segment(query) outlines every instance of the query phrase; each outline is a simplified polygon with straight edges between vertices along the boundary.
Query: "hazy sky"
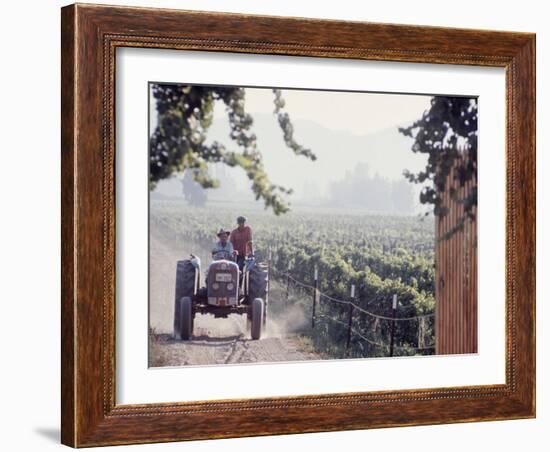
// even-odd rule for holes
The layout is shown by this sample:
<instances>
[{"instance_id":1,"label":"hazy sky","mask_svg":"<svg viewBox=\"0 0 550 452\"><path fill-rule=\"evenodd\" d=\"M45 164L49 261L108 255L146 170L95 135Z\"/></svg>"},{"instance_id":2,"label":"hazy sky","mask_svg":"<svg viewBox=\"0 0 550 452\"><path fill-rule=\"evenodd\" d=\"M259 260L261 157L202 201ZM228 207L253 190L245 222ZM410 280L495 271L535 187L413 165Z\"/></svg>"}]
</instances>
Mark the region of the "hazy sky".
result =
<instances>
[{"instance_id":1,"label":"hazy sky","mask_svg":"<svg viewBox=\"0 0 550 452\"><path fill-rule=\"evenodd\" d=\"M293 120L310 120L330 129L346 131L359 135L365 135L403 123L413 121L421 117L423 111L428 108L431 96L342 92L295 90L283 90L283 95L286 102L286 109ZM246 89L246 108L249 113L273 113L273 92L269 89ZM218 110L218 114L224 114L223 111ZM327 115L327 107L330 109Z\"/></svg>"},{"instance_id":2,"label":"hazy sky","mask_svg":"<svg viewBox=\"0 0 550 452\"><path fill-rule=\"evenodd\" d=\"M290 114L292 119L313 121L331 130L340 130L359 135L365 135L400 124L406 123L420 118L424 110L428 109L431 96L392 94L301 90L283 89L283 96L286 102L286 111ZM246 88L246 109L250 114L259 113L272 114L274 107L272 90L260 88ZM156 125L155 99L151 98L150 107L151 132ZM220 102L215 111L215 118L227 117L223 107ZM330 106L330 111L327 115L327 106Z\"/></svg>"}]
</instances>

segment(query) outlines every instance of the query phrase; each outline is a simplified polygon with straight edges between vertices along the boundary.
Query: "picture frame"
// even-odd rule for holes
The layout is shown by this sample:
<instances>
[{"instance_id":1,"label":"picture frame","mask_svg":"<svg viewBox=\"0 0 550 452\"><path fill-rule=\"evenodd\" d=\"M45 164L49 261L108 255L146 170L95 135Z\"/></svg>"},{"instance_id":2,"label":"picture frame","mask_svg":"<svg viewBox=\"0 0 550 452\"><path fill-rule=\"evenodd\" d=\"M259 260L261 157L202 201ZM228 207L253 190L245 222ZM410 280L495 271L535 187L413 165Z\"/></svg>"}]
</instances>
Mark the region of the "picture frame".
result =
<instances>
[{"instance_id":1,"label":"picture frame","mask_svg":"<svg viewBox=\"0 0 550 452\"><path fill-rule=\"evenodd\" d=\"M62 176L62 222L61 377L62 399L61 440L64 445L81 447L234 437L527 418L535 417L535 34L291 18L76 4L62 8L62 132L61 136ZM116 49L123 47L315 57L346 59L506 68L506 161L506 320L505 384L272 397L128 405L117 405L115 396L116 360L116 316L115 101Z\"/></svg>"}]
</instances>

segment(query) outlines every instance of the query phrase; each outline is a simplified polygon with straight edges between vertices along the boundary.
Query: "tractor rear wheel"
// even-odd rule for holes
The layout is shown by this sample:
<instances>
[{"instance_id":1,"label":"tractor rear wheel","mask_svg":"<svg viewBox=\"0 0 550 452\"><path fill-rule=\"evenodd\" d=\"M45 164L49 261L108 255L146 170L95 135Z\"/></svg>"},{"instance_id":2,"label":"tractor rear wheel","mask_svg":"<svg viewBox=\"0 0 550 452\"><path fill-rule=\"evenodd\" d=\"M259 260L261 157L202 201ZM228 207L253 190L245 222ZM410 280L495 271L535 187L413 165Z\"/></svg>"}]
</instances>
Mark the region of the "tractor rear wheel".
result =
<instances>
[{"instance_id":1,"label":"tractor rear wheel","mask_svg":"<svg viewBox=\"0 0 550 452\"><path fill-rule=\"evenodd\" d=\"M191 297L195 294L195 277L196 271L195 267L190 260L183 260L177 262L176 276L175 299L176 301L186 296Z\"/></svg>"},{"instance_id":2,"label":"tractor rear wheel","mask_svg":"<svg viewBox=\"0 0 550 452\"><path fill-rule=\"evenodd\" d=\"M251 337L254 341L260 339L262 330L264 313L264 301L260 298L255 298L252 303L251 310Z\"/></svg>"},{"instance_id":3,"label":"tractor rear wheel","mask_svg":"<svg viewBox=\"0 0 550 452\"><path fill-rule=\"evenodd\" d=\"M177 304L178 307L177 312L178 315L175 320L175 333L176 339L189 340L193 333L194 322L194 318L192 300L190 297L182 297Z\"/></svg>"},{"instance_id":4,"label":"tractor rear wheel","mask_svg":"<svg viewBox=\"0 0 550 452\"><path fill-rule=\"evenodd\" d=\"M264 305L262 320L264 328L266 324L268 305L268 296L269 274L267 265L259 263L256 263L249 272L248 299L253 299L259 298L263 300L263 307Z\"/></svg>"},{"instance_id":5,"label":"tractor rear wheel","mask_svg":"<svg viewBox=\"0 0 550 452\"><path fill-rule=\"evenodd\" d=\"M257 263L249 270L248 295L249 299L253 299L260 298L264 300L268 299L267 298L268 278L268 269L266 265Z\"/></svg>"},{"instance_id":6,"label":"tractor rear wheel","mask_svg":"<svg viewBox=\"0 0 550 452\"><path fill-rule=\"evenodd\" d=\"M182 339L181 334L181 327L179 321L181 317L180 307L181 303L180 302L183 297L188 297L191 301L195 291L196 268L193 265L190 260L177 261L175 292L174 315L174 335L176 339Z\"/></svg>"}]
</instances>

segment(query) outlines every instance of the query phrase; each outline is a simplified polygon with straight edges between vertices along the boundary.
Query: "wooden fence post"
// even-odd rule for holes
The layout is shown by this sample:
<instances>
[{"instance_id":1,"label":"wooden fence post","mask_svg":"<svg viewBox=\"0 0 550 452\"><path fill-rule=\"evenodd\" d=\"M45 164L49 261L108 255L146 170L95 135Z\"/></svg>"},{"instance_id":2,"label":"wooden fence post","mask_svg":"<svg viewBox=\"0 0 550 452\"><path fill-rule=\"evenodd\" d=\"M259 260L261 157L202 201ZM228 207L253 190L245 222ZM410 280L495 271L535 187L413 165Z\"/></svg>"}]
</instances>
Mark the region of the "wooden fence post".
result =
<instances>
[{"instance_id":1,"label":"wooden fence post","mask_svg":"<svg viewBox=\"0 0 550 452\"><path fill-rule=\"evenodd\" d=\"M290 271L292 267L290 260L288 263L287 276L286 298L286 304L288 307L289 298L290 280Z\"/></svg>"},{"instance_id":2,"label":"wooden fence post","mask_svg":"<svg viewBox=\"0 0 550 452\"><path fill-rule=\"evenodd\" d=\"M392 304L392 318L391 325L390 346L390 352L389 356L393 358L394 350L394 344L395 326L395 322L397 306L397 295L395 294L393 295Z\"/></svg>"},{"instance_id":3,"label":"wooden fence post","mask_svg":"<svg viewBox=\"0 0 550 452\"><path fill-rule=\"evenodd\" d=\"M268 263L267 261L268 267L268 275L266 291L266 296L267 300L269 300L270 282L271 276L272 256L272 249L270 245L268 248Z\"/></svg>"},{"instance_id":4,"label":"wooden fence post","mask_svg":"<svg viewBox=\"0 0 550 452\"><path fill-rule=\"evenodd\" d=\"M418 347L420 348L424 348L425 346L425 317L419 317L418 330Z\"/></svg>"},{"instance_id":5,"label":"wooden fence post","mask_svg":"<svg viewBox=\"0 0 550 452\"><path fill-rule=\"evenodd\" d=\"M346 351L348 351L350 346L352 329L353 310L354 306L353 302L355 298L355 286L353 283L351 286L351 295L350 297L351 301L348 306L349 306L348 319L348 329L347 334Z\"/></svg>"},{"instance_id":6,"label":"wooden fence post","mask_svg":"<svg viewBox=\"0 0 550 452\"><path fill-rule=\"evenodd\" d=\"M312 328L316 327L315 326L316 314L316 306L318 294L318 269L316 265L315 264L314 271L314 287L312 305Z\"/></svg>"}]
</instances>

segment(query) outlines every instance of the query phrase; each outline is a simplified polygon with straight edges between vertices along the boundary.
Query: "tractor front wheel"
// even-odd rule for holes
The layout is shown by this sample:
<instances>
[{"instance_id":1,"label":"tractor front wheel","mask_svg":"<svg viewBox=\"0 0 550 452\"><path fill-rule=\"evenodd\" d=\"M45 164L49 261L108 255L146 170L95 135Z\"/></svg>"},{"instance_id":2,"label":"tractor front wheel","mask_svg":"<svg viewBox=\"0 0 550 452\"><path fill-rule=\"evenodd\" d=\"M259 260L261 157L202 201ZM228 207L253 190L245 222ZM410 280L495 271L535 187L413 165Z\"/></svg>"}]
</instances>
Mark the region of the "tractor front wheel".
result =
<instances>
[{"instance_id":1,"label":"tractor front wheel","mask_svg":"<svg viewBox=\"0 0 550 452\"><path fill-rule=\"evenodd\" d=\"M251 310L251 337L254 341L260 339L262 330L264 313L264 301L260 298L255 298L252 303Z\"/></svg>"},{"instance_id":2,"label":"tractor front wheel","mask_svg":"<svg viewBox=\"0 0 550 452\"><path fill-rule=\"evenodd\" d=\"M192 306L192 301L190 297L182 297L178 302L179 306L178 306L176 319L175 324L175 331L176 339L189 340L193 333L194 319L193 311Z\"/></svg>"}]
</instances>

